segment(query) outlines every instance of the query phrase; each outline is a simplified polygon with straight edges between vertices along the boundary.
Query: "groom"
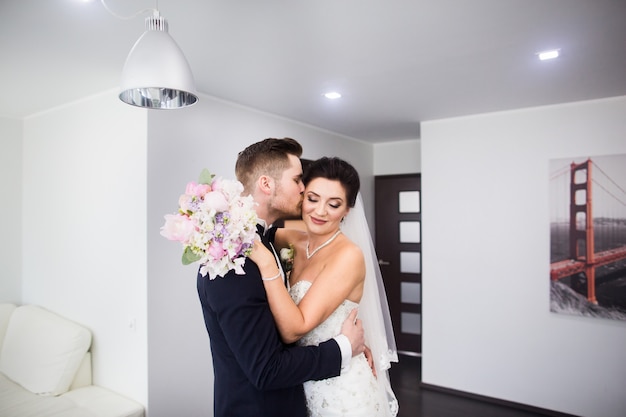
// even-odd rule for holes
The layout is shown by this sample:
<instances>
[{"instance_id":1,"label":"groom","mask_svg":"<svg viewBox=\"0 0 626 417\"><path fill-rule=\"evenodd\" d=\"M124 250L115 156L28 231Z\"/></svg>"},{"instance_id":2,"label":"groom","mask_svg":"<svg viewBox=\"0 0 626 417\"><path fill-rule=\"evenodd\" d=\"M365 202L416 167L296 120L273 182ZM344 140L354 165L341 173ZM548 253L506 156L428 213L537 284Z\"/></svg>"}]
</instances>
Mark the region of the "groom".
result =
<instances>
[{"instance_id":1,"label":"groom","mask_svg":"<svg viewBox=\"0 0 626 417\"><path fill-rule=\"evenodd\" d=\"M213 280L198 274L197 287L206 326L209 334L214 368L214 417L307 417L307 411L302 382L309 380L325 379L339 375L343 366L349 363L351 357L364 351L364 337L361 321L356 319L356 309L343 324L342 334L317 346L298 347L282 343L271 313L258 267L248 258L244 266L245 275L237 275L232 271ZM289 138L279 139L269 138L251 145L239 153L236 164L236 177L244 186L244 194L251 194L258 205L256 211L263 227L271 224L280 218L300 216L303 190L301 161L302 147L297 141Z\"/></svg>"}]
</instances>

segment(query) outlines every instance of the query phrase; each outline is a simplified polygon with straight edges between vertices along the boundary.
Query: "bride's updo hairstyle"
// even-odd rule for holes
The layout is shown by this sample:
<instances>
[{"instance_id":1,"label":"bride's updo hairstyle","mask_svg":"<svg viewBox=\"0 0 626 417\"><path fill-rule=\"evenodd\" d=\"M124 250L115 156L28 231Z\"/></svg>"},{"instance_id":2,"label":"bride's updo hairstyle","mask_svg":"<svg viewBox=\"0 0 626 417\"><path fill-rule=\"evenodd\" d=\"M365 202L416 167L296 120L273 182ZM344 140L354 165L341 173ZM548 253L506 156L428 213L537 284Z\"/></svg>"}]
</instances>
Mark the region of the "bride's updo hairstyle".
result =
<instances>
[{"instance_id":1,"label":"bride's updo hairstyle","mask_svg":"<svg viewBox=\"0 0 626 417\"><path fill-rule=\"evenodd\" d=\"M339 181L342 185L345 191L348 204L350 208L354 207L360 186L360 180L359 175L355 168L347 162L337 157L323 157L314 161L307 167L303 176L303 182L306 187L310 181L318 178L322 178Z\"/></svg>"}]
</instances>

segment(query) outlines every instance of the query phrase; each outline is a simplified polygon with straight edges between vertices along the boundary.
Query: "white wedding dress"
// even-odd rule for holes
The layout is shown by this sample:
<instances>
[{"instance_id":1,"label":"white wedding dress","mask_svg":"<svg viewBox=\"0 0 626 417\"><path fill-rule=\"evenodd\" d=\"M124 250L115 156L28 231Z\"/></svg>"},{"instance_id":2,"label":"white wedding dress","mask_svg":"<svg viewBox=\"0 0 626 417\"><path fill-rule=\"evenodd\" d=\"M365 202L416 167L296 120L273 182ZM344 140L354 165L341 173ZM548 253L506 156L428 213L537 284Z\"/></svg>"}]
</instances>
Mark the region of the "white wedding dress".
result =
<instances>
[{"instance_id":1,"label":"white wedding dress","mask_svg":"<svg viewBox=\"0 0 626 417\"><path fill-rule=\"evenodd\" d=\"M389 415L389 405L380 393L376 380L364 355L361 354L352 358L349 368L343 370L340 376L318 381L308 381L304 383L304 388L310 417L376 417ZM349 314L358 304L346 299L326 320L299 340L298 344L303 346L316 345L333 337L341 332L342 324ZM289 291L292 298L296 304L300 302L312 284L307 281L299 281L291 287Z\"/></svg>"}]
</instances>

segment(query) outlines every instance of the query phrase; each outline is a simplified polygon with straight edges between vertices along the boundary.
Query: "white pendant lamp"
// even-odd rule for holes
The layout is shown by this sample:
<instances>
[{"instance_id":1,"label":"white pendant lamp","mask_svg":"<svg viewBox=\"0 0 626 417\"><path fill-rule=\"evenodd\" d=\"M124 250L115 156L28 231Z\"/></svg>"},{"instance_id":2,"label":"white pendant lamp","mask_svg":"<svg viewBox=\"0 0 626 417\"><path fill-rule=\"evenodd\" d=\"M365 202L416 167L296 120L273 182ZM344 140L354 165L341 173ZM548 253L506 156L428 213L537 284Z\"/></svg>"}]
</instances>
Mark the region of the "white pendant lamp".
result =
<instances>
[{"instance_id":1,"label":"white pendant lamp","mask_svg":"<svg viewBox=\"0 0 626 417\"><path fill-rule=\"evenodd\" d=\"M146 30L132 48L126 60L122 73L120 99L127 104L140 107L154 109L171 109L185 107L196 103L198 99L192 72L182 51L168 32L167 20L160 16L158 10L154 10L153 17L146 17Z\"/></svg>"}]
</instances>

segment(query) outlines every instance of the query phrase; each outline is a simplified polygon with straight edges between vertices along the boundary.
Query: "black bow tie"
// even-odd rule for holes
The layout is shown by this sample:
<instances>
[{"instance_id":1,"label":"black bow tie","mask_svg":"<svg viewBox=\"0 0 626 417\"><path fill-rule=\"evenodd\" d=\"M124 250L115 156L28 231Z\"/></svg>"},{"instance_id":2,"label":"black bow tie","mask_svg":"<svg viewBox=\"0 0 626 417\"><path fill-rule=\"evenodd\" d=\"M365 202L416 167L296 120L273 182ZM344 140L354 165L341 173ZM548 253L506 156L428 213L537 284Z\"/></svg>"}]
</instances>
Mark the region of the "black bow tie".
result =
<instances>
[{"instance_id":1,"label":"black bow tie","mask_svg":"<svg viewBox=\"0 0 626 417\"><path fill-rule=\"evenodd\" d=\"M260 237L262 242L267 248L271 250L271 248L268 235L265 230L264 226L260 224L257 224L257 231Z\"/></svg>"},{"instance_id":2,"label":"black bow tie","mask_svg":"<svg viewBox=\"0 0 626 417\"><path fill-rule=\"evenodd\" d=\"M261 240L268 249L271 249L270 244L274 239L277 228L275 227L269 227L266 231L263 225L259 224L257 224L257 231L261 238Z\"/></svg>"},{"instance_id":3,"label":"black bow tie","mask_svg":"<svg viewBox=\"0 0 626 417\"><path fill-rule=\"evenodd\" d=\"M273 238L273 234L277 228L274 226L270 226L269 228L265 229L265 227L263 225L259 224L257 224L257 232L262 236L272 236Z\"/></svg>"}]
</instances>

